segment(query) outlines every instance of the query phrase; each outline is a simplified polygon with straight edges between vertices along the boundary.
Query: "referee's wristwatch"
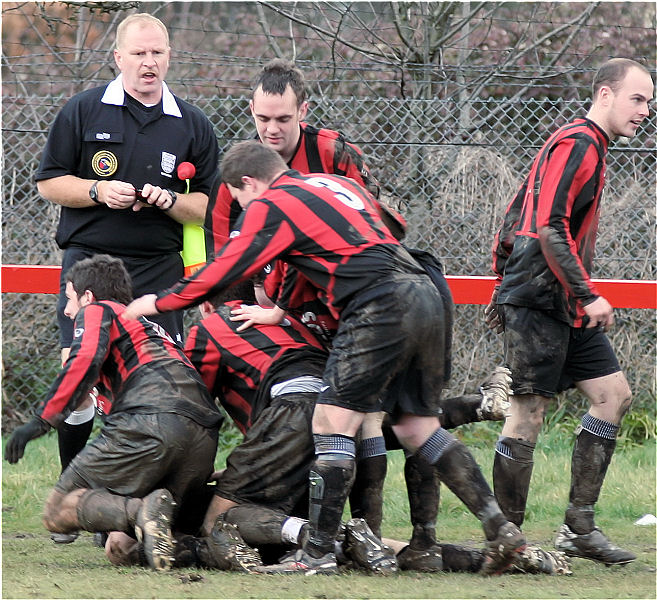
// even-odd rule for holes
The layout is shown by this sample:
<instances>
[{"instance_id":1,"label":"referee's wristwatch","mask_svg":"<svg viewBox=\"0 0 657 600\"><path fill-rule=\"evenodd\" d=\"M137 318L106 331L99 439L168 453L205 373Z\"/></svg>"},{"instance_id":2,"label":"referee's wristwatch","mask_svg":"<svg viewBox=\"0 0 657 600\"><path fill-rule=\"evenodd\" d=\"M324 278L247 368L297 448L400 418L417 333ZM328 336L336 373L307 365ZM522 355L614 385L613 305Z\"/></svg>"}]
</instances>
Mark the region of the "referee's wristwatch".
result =
<instances>
[{"instance_id":1,"label":"referee's wristwatch","mask_svg":"<svg viewBox=\"0 0 657 600\"><path fill-rule=\"evenodd\" d=\"M170 189L166 189L166 192L170 195L171 201L171 205L167 208L163 210L166 212L172 209L175 204L177 200L177 196L176 192Z\"/></svg>"},{"instance_id":2,"label":"referee's wristwatch","mask_svg":"<svg viewBox=\"0 0 657 600\"><path fill-rule=\"evenodd\" d=\"M98 198L98 190L97 188L99 181L95 181L89 190L89 196L93 202L98 203L96 204L101 204L100 200Z\"/></svg>"}]
</instances>

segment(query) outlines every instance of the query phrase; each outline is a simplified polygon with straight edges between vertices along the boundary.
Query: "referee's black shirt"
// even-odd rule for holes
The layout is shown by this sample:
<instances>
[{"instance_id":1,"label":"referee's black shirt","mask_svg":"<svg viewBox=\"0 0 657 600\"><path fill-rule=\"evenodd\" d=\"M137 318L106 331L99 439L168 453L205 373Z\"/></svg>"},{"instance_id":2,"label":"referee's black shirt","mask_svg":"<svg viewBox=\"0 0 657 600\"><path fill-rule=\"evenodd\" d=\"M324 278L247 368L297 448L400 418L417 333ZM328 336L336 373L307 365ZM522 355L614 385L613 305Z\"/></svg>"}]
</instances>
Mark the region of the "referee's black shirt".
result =
<instances>
[{"instance_id":1,"label":"referee's black shirt","mask_svg":"<svg viewBox=\"0 0 657 600\"><path fill-rule=\"evenodd\" d=\"M164 83L162 101L151 107L146 107L125 93L120 76L108 85L78 93L63 107L52 126L36 177L38 181L71 174L85 179L119 180L131 183L137 189L148 183L179 192L185 192L185 182L178 179L175 168L182 162L190 162L196 167L196 174L190 183L190 190L208 194L218 163L218 145L210 122L199 109L173 95ZM160 209L147 207L137 212L130 209L116 210L101 205L85 208L62 207L56 240L61 249L73 245L87 247L114 255L145 257L177 252L182 249L182 226Z\"/></svg>"}]
</instances>

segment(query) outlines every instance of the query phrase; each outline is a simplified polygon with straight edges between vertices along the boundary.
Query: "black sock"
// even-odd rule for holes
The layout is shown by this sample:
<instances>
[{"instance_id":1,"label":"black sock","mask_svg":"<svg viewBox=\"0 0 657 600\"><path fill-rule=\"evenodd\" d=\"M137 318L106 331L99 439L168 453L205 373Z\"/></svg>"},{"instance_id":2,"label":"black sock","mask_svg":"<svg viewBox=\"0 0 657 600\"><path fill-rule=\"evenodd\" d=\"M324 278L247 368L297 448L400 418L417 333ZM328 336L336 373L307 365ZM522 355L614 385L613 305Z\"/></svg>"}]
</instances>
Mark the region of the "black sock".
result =
<instances>
[{"instance_id":1,"label":"black sock","mask_svg":"<svg viewBox=\"0 0 657 600\"><path fill-rule=\"evenodd\" d=\"M93 429L94 419L92 418L84 423L73 425L65 422L57 429L58 435L59 456L63 472L73 459L85 446L90 436Z\"/></svg>"}]
</instances>

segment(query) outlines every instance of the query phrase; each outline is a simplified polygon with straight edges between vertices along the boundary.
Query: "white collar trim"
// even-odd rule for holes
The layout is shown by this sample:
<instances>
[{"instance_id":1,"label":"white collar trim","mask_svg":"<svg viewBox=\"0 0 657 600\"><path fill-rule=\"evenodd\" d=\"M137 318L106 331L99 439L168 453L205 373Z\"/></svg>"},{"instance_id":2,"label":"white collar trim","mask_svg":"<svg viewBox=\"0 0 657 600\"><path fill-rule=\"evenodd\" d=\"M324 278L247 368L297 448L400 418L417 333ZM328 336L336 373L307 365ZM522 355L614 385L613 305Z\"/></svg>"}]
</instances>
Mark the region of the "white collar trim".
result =
<instances>
[{"instance_id":1,"label":"white collar trim","mask_svg":"<svg viewBox=\"0 0 657 600\"><path fill-rule=\"evenodd\" d=\"M101 101L106 104L110 104L119 106L123 106L125 99L125 93L122 81L122 74L119 74L117 78L108 84ZM170 91L166 83L162 81L162 105L164 113L171 116L182 118L182 114L174 96Z\"/></svg>"}]
</instances>

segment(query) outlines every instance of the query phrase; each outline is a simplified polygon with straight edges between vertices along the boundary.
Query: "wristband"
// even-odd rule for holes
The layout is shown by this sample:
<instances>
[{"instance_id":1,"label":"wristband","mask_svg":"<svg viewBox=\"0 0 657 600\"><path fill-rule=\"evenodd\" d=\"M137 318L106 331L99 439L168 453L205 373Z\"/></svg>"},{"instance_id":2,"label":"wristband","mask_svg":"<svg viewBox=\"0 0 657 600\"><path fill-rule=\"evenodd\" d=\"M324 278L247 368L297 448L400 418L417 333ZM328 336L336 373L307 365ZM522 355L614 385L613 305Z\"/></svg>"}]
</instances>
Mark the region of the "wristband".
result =
<instances>
[{"instance_id":1,"label":"wristband","mask_svg":"<svg viewBox=\"0 0 657 600\"><path fill-rule=\"evenodd\" d=\"M166 192L170 195L171 200L171 204L168 208L164 209L165 213L172 209L175 204L177 200L177 194L173 190L167 189L166 188Z\"/></svg>"}]
</instances>

